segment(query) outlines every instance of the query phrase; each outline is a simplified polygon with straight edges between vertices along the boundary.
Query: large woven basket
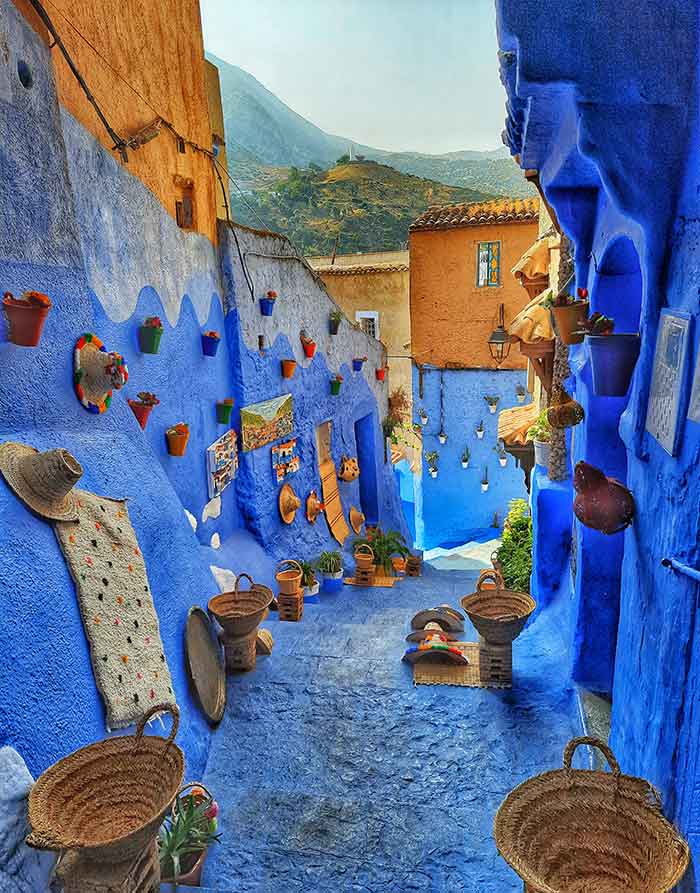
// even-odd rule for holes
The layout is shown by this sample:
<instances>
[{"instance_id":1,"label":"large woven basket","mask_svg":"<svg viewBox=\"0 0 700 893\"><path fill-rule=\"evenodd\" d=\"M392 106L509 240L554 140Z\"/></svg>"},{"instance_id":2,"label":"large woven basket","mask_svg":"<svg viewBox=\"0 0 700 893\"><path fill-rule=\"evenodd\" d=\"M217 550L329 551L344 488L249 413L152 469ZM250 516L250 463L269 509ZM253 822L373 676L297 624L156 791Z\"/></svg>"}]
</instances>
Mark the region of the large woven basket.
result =
<instances>
[{"instance_id":1,"label":"large woven basket","mask_svg":"<svg viewBox=\"0 0 700 893\"><path fill-rule=\"evenodd\" d=\"M182 783L184 768L183 753L174 742L179 722L179 711L171 705L159 705L151 708L140 721L135 735L109 738L78 750L53 765L40 776L29 794L29 820L33 830L26 841L31 847L52 850L77 850L90 860L106 863L115 863L134 858L152 842ZM169 738L143 735L146 721L157 712L173 713L173 724Z\"/></svg>"},{"instance_id":2,"label":"large woven basket","mask_svg":"<svg viewBox=\"0 0 700 893\"><path fill-rule=\"evenodd\" d=\"M368 570L372 568L374 564L375 557L373 549L367 544L359 544L354 551L354 557L357 570Z\"/></svg>"},{"instance_id":3,"label":"large woven basket","mask_svg":"<svg viewBox=\"0 0 700 893\"><path fill-rule=\"evenodd\" d=\"M279 590L281 594L295 595L301 588L301 582L303 574L302 569L298 562L292 559L287 559L278 563L275 578L279 586Z\"/></svg>"},{"instance_id":4,"label":"large woven basket","mask_svg":"<svg viewBox=\"0 0 700 893\"><path fill-rule=\"evenodd\" d=\"M494 834L498 850L533 893L665 893L672 890L685 873L689 859L688 845L662 814L659 793L645 780L622 774L613 753L601 740L585 737L571 740L564 751L564 768L535 776L513 790L499 808L494 825ZM571 762L575 749L582 744L594 745L604 753L612 772L571 769Z\"/></svg>"},{"instance_id":5,"label":"large woven basket","mask_svg":"<svg viewBox=\"0 0 700 893\"><path fill-rule=\"evenodd\" d=\"M207 608L221 626L226 636L236 638L244 637L254 632L266 614L273 597L271 589L263 585L255 583L248 574L242 573L237 578L234 591L220 594L209 600ZM240 589L240 582L243 577L250 583L250 588L246 590Z\"/></svg>"},{"instance_id":6,"label":"large woven basket","mask_svg":"<svg viewBox=\"0 0 700 893\"><path fill-rule=\"evenodd\" d=\"M487 574L482 574L477 584L477 592L462 598L461 604L479 634L491 644L502 645L511 643L522 631L528 618L536 608L536 603L529 594L505 589L503 579L497 571ZM490 582L495 583L495 588L488 588L486 584Z\"/></svg>"}]
</instances>

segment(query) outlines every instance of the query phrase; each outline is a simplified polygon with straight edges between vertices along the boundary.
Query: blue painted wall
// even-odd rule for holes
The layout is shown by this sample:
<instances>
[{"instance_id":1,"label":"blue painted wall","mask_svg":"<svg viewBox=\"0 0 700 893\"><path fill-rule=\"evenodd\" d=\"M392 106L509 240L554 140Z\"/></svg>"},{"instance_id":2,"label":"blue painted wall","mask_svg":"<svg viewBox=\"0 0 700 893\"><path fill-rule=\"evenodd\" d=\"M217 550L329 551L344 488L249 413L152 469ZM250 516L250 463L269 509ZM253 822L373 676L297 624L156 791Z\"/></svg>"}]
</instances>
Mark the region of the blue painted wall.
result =
<instances>
[{"instance_id":1,"label":"blue painted wall","mask_svg":"<svg viewBox=\"0 0 700 893\"><path fill-rule=\"evenodd\" d=\"M439 477L432 479L424 459L421 478L422 504L416 503L416 537L420 548L431 549L444 544L462 544L492 525L496 512L502 526L510 499L527 496L522 471L515 466L515 460L509 455L506 467L501 467L496 452L499 411L517 405L515 387L527 384L525 371L442 370L423 367L423 398L419 393L419 373L414 367L413 390L414 422L420 423L419 412L425 408L429 421L423 429L423 452L439 452ZM484 395L496 395L500 397L496 414L491 414ZM471 453L468 469L461 468L461 456L466 446ZM483 494L481 483L485 468L488 469L489 489ZM484 425L484 437L480 440L474 431L481 420ZM441 425L448 438L444 446L438 441ZM443 414L441 420L441 377L443 384Z\"/></svg>"},{"instance_id":2,"label":"blue painted wall","mask_svg":"<svg viewBox=\"0 0 700 893\"><path fill-rule=\"evenodd\" d=\"M619 331L630 330L639 318L643 346L627 400L590 396L590 370L585 346L572 353L577 395L587 410L587 420L574 437L574 453L627 480L638 507L634 524L623 534L607 539L579 527L576 638L580 676L606 675L613 692L612 744L625 771L648 778L661 789L666 811L689 837L696 860L700 846L700 667L697 582L663 569L661 559L672 555L697 568L700 563L700 488L696 487L700 454L700 425L681 417L682 441L678 456L670 457L644 429L660 313L664 306L688 313L695 319L688 373L698 359L700 244L700 198L697 59L700 36L698 4L692 0L654 1L641 6L628 0L586 0L557 20L556 28L542 28L549 6L541 0L524 5L514 0L497 0L503 77L509 97L507 135L512 153L520 155L523 167L537 169L546 192L576 247L577 285L588 285L594 305L617 318ZM692 869L684 889L697 889L697 868ZM614 622L619 621L616 642L611 642ZM640 272L629 262L637 255ZM605 632L602 650L598 632Z\"/></svg>"}]
</instances>

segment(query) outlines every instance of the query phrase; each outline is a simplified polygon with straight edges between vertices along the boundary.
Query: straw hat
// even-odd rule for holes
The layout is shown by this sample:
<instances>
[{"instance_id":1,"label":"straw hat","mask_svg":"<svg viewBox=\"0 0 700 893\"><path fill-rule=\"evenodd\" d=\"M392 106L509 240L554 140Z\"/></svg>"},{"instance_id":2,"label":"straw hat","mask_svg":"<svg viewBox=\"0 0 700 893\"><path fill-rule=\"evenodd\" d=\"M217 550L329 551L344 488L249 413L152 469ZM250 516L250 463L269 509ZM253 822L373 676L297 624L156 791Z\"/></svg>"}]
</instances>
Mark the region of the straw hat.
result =
<instances>
[{"instance_id":1,"label":"straw hat","mask_svg":"<svg viewBox=\"0 0 700 893\"><path fill-rule=\"evenodd\" d=\"M280 491L279 498L279 509L283 522L290 525L294 520L298 509L301 503L290 484L285 484Z\"/></svg>"},{"instance_id":2,"label":"straw hat","mask_svg":"<svg viewBox=\"0 0 700 893\"><path fill-rule=\"evenodd\" d=\"M85 408L94 413L103 413L110 406L113 389L121 389L128 380L128 370L123 358L115 352L108 353L104 345L98 337L91 333L86 333L77 341L74 352L74 384L77 397Z\"/></svg>"},{"instance_id":3,"label":"straw hat","mask_svg":"<svg viewBox=\"0 0 700 893\"><path fill-rule=\"evenodd\" d=\"M324 509L324 505L318 498L317 491L312 489L306 501L306 518L309 523L315 523L319 515Z\"/></svg>"},{"instance_id":4,"label":"straw hat","mask_svg":"<svg viewBox=\"0 0 700 893\"><path fill-rule=\"evenodd\" d=\"M363 513L353 506L350 508L349 515L349 520L354 533L359 534L366 519Z\"/></svg>"},{"instance_id":5,"label":"straw hat","mask_svg":"<svg viewBox=\"0 0 700 893\"><path fill-rule=\"evenodd\" d=\"M16 442L5 442L0 445L0 470L15 494L31 509L44 518L60 521L70 521L78 519L77 499L73 488L84 472L80 464L66 449L54 449L41 453L32 447Z\"/></svg>"}]
</instances>

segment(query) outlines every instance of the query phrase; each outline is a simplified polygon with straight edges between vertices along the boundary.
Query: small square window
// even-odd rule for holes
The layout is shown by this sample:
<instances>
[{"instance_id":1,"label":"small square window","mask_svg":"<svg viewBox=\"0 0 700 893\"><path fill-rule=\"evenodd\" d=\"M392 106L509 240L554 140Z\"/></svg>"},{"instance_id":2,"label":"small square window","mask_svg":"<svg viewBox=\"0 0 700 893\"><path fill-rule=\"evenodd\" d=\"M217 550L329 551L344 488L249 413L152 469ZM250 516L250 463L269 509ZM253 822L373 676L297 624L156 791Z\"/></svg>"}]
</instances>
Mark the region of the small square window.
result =
<instances>
[{"instance_id":1,"label":"small square window","mask_svg":"<svg viewBox=\"0 0 700 893\"><path fill-rule=\"evenodd\" d=\"M179 137L177 137L177 148L179 153L181 154L185 154L186 149L185 148L185 142L183 138Z\"/></svg>"},{"instance_id":2,"label":"small square window","mask_svg":"<svg viewBox=\"0 0 700 893\"><path fill-rule=\"evenodd\" d=\"M500 242L479 242L477 252L477 287L496 287L500 286Z\"/></svg>"},{"instance_id":3,"label":"small square window","mask_svg":"<svg viewBox=\"0 0 700 893\"><path fill-rule=\"evenodd\" d=\"M359 322L361 328L364 333L373 338L378 339L379 337L379 313L376 311L356 311L356 321Z\"/></svg>"}]
</instances>

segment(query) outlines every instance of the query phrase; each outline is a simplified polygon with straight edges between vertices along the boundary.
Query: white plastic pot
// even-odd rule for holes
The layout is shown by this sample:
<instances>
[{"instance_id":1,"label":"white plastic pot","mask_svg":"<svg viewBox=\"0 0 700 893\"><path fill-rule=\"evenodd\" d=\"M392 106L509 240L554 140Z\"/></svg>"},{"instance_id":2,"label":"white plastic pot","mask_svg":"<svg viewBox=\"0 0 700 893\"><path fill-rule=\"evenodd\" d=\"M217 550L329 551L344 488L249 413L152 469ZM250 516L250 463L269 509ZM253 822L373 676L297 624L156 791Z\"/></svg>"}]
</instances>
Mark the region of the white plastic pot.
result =
<instances>
[{"instance_id":1,"label":"white plastic pot","mask_svg":"<svg viewBox=\"0 0 700 893\"><path fill-rule=\"evenodd\" d=\"M427 425L428 420L427 416L420 416L420 423L423 427Z\"/></svg>"},{"instance_id":2,"label":"white plastic pot","mask_svg":"<svg viewBox=\"0 0 700 893\"><path fill-rule=\"evenodd\" d=\"M476 433L478 439L483 439L485 432L484 428L480 430L478 429L477 428Z\"/></svg>"},{"instance_id":3,"label":"white plastic pot","mask_svg":"<svg viewBox=\"0 0 700 893\"><path fill-rule=\"evenodd\" d=\"M548 469L550 458L550 443L541 441L534 440L534 445L535 463L545 469Z\"/></svg>"},{"instance_id":4,"label":"white plastic pot","mask_svg":"<svg viewBox=\"0 0 700 893\"><path fill-rule=\"evenodd\" d=\"M501 466L502 467L506 467L507 463L507 457L499 457L499 462Z\"/></svg>"},{"instance_id":5,"label":"white plastic pot","mask_svg":"<svg viewBox=\"0 0 700 893\"><path fill-rule=\"evenodd\" d=\"M462 460L461 463L463 469L467 469L469 465L469 460L466 461Z\"/></svg>"},{"instance_id":6,"label":"white plastic pot","mask_svg":"<svg viewBox=\"0 0 700 893\"><path fill-rule=\"evenodd\" d=\"M314 596L318 594L320 590L320 583L317 579L312 586L306 587L305 586L304 593L305 596Z\"/></svg>"},{"instance_id":7,"label":"white plastic pot","mask_svg":"<svg viewBox=\"0 0 700 893\"><path fill-rule=\"evenodd\" d=\"M432 479L433 478L437 478L438 474L438 470L436 469L429 469L429 473Z\"/></svg>"},{"instance_id":8,"label":"white plastic pot","mask_svg":"<svg viewBox=\"0 0 700 893\"><path fill-rule=\"evenodd\" d=\"M487 481L486 483L482 482L481 485L481 489L483 493L487 492L489 488L489 484Z\"/></svg>"},{"instance_id":9,"label":"white plastic pot","mask_svg":"<svg viewBox=\"0 0 700 893\"><path fill-rule=\"evenodd\" d=\"M526 394L521 394L517 393L516 396L517 402L521 404L525 402Z\"/></svg>"},{"instance_id":10,"label":"white plastic pot","mask_svg":"<svg viewBox=\"0 0 700 893\"><path fill-rule=\"evenodd\" d=\"M439 434L438 437L439 442L444 445L446 443L447 439L447 435L445 434Z\"/></svg>"},{"instance_id":11,"label":"white plastic pot","mask_svg":"<svg viewBox=\"0 0 700 893\"><path fill-rule=\"evenodd\" d=\"M497 404L489 404L489 411L491 414L495 414L497 410Z\"/></svg>"}]
</instances>

